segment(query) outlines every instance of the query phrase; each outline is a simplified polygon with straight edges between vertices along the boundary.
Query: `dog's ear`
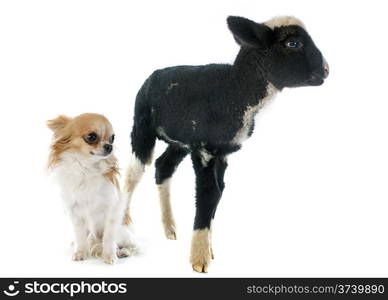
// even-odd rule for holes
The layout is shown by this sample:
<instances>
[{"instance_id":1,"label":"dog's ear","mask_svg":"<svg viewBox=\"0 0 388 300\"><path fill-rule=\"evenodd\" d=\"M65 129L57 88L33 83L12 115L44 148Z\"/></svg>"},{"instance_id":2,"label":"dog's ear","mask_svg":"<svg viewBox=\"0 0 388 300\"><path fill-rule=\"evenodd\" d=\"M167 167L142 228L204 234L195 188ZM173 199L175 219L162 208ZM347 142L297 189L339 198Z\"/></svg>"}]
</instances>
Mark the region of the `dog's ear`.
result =
<instances>
[{"instance_id":1,"label":"dog's ear","mask_svg":"<svg viewBox=\"0 0 388 300\"><path fill-rule=\"evenodd\" d=\"M46 125L55 133L57 133L65 127L71 120L71 118L63 115L59 115L57 118L50 120L46 121Z\"/></svg>"},{"instance_id":2,"label":"dog's ear","mask_svg":"<svg viewBox=\"0 0 388 300\"><path fill-rule=\"evenodd\" d=\"M227 23L229 28L233 35L237 43L241 46L246 46L253 47L261 49L267 48L270 44L273 35L273 31L269 27L262 23L257 23L248 19L242 17L232 16L227 17Z\"/></svg>"}]
</instances>

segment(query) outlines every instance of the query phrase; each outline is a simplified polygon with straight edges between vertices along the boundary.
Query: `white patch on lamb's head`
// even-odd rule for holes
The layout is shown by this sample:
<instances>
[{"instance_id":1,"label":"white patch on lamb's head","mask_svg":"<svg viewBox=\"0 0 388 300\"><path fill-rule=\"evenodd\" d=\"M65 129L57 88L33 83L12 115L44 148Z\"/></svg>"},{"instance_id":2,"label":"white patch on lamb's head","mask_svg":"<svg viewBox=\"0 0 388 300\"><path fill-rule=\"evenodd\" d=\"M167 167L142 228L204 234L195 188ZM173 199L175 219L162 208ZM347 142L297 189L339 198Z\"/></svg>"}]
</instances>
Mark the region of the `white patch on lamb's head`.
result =
<instances>
[{"instance_id":1,"label":"white patch on lamb's head","mask_svg":"<svg viewBox=\"0 0 388 300\"><path fill-rule=\"evenodd\" d=\"M264 23L267 26L272 29L273 29L276 27L288 26L292 25L296 25L301 27L305 29L305 26L302 21L301 22L298 18L291 16L279 16L271 19Z\"/></svg>"},{"instance_id":2,"label":"white patch on lamb's head","mask_svg":"<svg viewBox=\"0 0 388 300\"><path fill-rule=\"evenodd\" d=\"M227 24L237 43L241 46L241 50L257 53L255 56L244 55L238 55L234 64L241 65L252 64L262 65L266 60L267 70L266 79L270 82L279 90L288 87L317 86L322 85L329 74L329 68L321 52L314 43L304 25L299 19L289 16L275 17L263 23L258 23L242 17L232 16L227 17Z\"/></svg>"}]
</instances>

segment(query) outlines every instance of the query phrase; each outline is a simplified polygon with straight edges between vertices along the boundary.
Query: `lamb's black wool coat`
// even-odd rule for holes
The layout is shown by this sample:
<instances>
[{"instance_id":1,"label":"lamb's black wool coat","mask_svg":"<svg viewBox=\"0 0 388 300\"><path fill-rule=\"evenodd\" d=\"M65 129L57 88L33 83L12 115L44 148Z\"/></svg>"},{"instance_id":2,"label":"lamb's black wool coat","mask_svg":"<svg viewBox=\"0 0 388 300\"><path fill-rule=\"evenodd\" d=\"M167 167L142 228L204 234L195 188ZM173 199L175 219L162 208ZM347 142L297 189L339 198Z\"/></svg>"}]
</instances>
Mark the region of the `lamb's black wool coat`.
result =
<instances>
[{"instance_id":1,"label":"lamb's black wool coat","mask_svg":"<svg viewBox=\"0 0 388 300\"><path fill-rule=\"evenodd\" d=\"M192 150L204 148L212 153L222 155L239 149L239 145L231 142L242 126L243 117L248 105L253 106L257 105L261 99L265 97L267 84L262 78L254 78L242 76L243 70L236 70L237 68L230 65L207 65L205 66L179 66L156 71L151 76L140 91L135 111L143 114L154 133L149 136L150 140L156 136L171 144ZM143 148L138 151L143 159L148 159L147 153L141 154L142 150L147 150ZM146 124L138 124L140 129ZM136 123L136 133L138 128ZM251 80L248 84L247 79Z\"/></svg>"},{"instance_id":2,"label":"lamb's black wool coat","mask_svg":"<svg viewBox=\"0 0 388 300\"><path fill-rule=\"evenodd\" d=\"M284 88L308 85L320 85L327 76L328 70L326 62L308 34L298 20L293 18L277 19L268 23L259 24L241 17L228 17L228 25L236 40L242 46L233 65L223 64L212 64L200 66L177 66L155 71L145 82L136 98L134 122L132 134L132 148L135 156L145 165L151 158L156 138L163 140L169 144L168 148L156 161L156 183L160 185L170 178L178 165L186 155L190 153L196 175L196 212L194 230L209 229L224 188L223 176L227 166L226 155L239 150L244 139L252 134L254 123L253 117L262 103ZM199 262L192 261L193 265Z\"/></svg>"}]
</instances>

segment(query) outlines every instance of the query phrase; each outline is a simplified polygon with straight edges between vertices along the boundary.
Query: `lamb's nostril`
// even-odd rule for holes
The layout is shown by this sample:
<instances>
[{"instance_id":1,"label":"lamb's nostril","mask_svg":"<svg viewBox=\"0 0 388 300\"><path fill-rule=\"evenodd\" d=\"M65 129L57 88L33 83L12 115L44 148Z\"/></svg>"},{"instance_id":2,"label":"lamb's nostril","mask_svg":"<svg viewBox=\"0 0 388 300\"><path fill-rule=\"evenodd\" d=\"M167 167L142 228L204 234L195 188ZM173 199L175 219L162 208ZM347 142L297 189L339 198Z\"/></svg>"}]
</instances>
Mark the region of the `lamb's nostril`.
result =
<instances>
[{"instance_id":1,"label":"lamb's nostril","mask_svg":"<svg viewBox=\"0 0 388 300\"><path fill-rule=\"evenodd\" d=\"M329 75L329 66L327 65L324 66L325 78Z\"/></svg>"},{"instance_id":2,"label":"lamb's nostril","mask_svg":"<svg viewBox=\"0 0 388 300\"><path fill-rule=\"evenodd\" d=\"M106 153L111 153L111 152L113 148L111 144L105 144L103 147Z\"/></svg>"},{"instance_id":3,"label":"lamb's nostril","mask_svg":"<svg viewBox=\"0 0 388 300\"><path fill-rule=\"evenodd\" d=\"M326 60L323 58L323 62L324 78L326 79L328 77L329 73L330 69L329 71L329 66Z\"/></svg>"}]
</instances>

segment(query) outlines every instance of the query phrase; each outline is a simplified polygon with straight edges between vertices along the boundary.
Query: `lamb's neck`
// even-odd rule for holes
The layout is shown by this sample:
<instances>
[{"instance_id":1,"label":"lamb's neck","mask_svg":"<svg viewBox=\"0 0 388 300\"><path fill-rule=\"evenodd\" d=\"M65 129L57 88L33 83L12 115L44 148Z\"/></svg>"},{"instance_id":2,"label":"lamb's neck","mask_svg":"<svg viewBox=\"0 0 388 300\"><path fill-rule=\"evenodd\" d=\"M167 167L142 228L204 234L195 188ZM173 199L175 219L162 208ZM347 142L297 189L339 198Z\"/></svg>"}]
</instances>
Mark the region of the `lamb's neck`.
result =
<instances>
[{"instance_id":1,"label":"lamb's neck","mask_svg":"<svg viewBox=\"0 0 388 300\"><path fill-rule=\"evenodd\" d=\"M260 52L255 49L242 47L239 52L234 62L233 69L237 79L244 90L253 91L260 94L266 87L268 83L268 69L266 65L265 52Z\"/></svg>"}]
</instances>

